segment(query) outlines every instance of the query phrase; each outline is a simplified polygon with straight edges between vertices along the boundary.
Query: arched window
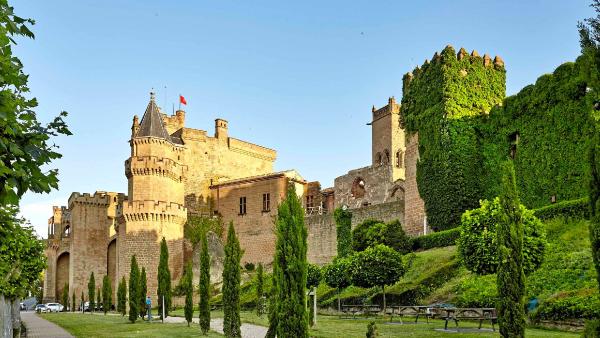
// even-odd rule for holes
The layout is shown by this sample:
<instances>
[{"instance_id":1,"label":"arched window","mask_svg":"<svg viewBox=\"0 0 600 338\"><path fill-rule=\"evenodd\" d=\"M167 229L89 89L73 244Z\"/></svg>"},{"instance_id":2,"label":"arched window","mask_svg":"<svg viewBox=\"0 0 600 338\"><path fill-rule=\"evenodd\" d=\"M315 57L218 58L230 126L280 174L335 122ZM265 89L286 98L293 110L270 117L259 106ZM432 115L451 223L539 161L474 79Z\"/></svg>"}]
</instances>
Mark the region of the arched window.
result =
<instances>
[{"instance_id":1,"label":"arched window","mask_svg":"<svg viewBox=\"0 0 600 338\"><path fill-rule=\"evenodd\" d=\"M375 156L375 165L381 165L382 161L382 154L379 152L377 152Z\"/></svg>"},{"instance_id":2,"label":"arched window","mask_svg":"<svg viewBox=\"0 0 600 338\"><path fill-rule=\"evenodd\" d=\"M365 193L365 181L360 177L359 177L354 180L351 190L352 197L356 198L360 198L364 197Z\"/></svg>"},{"instance_id":3,"label":"arched window","mask_svg":"<svg viewBox=\"0 0 600 338\"><path fill-rule=\"evenodd\" d=\"M396 167L401 168L402 168L403 164L403 157L404 155L402 150L398 150L396 153Z\"/></svg>"},{"instance_id":4,"label":"arched window","mask_svg":"<svg viewBox=\"0 0 600 338\"><path fill-rule=\"evenodd\" d=\"M383 162L380 164L389 164L390 162L390 155L389 150L385 149L384 151Z\"/></svg>"}]
</instances>

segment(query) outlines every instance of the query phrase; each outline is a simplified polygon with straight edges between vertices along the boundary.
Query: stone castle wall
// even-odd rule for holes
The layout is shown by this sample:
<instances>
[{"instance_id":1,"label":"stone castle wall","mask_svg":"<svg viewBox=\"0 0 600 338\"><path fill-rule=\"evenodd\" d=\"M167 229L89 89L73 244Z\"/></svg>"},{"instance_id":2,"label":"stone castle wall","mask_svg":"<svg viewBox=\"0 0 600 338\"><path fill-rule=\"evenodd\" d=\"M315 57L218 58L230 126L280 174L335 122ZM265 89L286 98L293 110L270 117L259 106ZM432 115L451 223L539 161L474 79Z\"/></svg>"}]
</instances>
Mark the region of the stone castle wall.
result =
<instances>
[{"instance_id":1,"label":"stone castle wall","mask_svg":"<svg viewBox=\"0 0 600 338\"><path fill-rule=\"evenodd\" d=\"M406 180L404 184L405 197L405 220L404 224L411 233L418 234L423 234L424 230L425 214L425 209L424 202L421 198L419 193L416 179L417 163L419 159L418 140L418 133L417 133L408 137L405 160L406 164Z\"/></svg>"}]
</instances>

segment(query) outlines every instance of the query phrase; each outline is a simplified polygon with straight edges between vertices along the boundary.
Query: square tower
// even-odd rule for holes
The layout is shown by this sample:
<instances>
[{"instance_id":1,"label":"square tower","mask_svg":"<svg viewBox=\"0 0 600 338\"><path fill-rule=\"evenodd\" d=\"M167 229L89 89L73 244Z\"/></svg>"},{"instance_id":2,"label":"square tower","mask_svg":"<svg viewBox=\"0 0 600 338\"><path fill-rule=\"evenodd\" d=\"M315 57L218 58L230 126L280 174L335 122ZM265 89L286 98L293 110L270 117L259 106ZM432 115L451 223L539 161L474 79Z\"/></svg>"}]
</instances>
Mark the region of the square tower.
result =
<instances>
[{"instance_id":1,"label":"square tower","mask_svg":"<svg viewBox=\"0 0 600 338\"><path fill-rule=\"evenodd\" d=\"M377 110L373 105L372 112L372 116L373 120L370 124L372 129L372 166L376 166L387 165L392 166L392 180L405 179L404 156L406 149L404 129L399 124L400 105L396 101L394 97L389 97L387 105Z\"/></svg>"}]
</instances>

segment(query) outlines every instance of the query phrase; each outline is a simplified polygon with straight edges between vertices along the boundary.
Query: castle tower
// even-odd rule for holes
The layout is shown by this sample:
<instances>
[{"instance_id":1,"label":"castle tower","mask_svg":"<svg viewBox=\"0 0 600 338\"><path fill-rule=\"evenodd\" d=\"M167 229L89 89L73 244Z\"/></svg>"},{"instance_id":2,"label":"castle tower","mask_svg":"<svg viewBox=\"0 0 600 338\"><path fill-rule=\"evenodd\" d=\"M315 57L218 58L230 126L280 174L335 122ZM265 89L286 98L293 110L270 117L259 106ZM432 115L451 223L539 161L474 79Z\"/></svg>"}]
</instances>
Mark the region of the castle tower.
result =
<instances>
[{"instance_id":1,"label":"castle tower","mask_svg":"<svg viewBox=\"0 0 600 338\"><path fill-rule=\"evenodd\" d=\"M150 101L139 125L134 118L133 133L130 141L131 157L125 161L125 174L128 180L128 200L123 203L122 215L118 231L117 249L119 262L117 275L120 277L129 275L131 256L136 255L139 266L146 268L148 284L148 295L156 299L158 265L162 238L166 239L169 250L169 264L172 280L178 280L183 270L184 249L183 244L183 227L187 217L187 211L184 205L184 177L186 170L183 161L185 147L179 138L171 136L166 129L162 114L155 101L154 93L151 93ZM182 117L185 113L179 112Z\"/></svg>"},{"instance_id":2,"label":"castle tower","mask_svg":"<svg viewBox=\"0 0 600 338\"><path fill-rule=\"evenodd\" d=\"M390 97L387 105L379 109L372 108L372 120L371 124L372 132L372 166L388 165L392 167L393 177L393 181L405 178L404 159L404 155L406 150L404 132L399 123L400 105L396 101L394 97Z\"/></svg>"}]
</instances>

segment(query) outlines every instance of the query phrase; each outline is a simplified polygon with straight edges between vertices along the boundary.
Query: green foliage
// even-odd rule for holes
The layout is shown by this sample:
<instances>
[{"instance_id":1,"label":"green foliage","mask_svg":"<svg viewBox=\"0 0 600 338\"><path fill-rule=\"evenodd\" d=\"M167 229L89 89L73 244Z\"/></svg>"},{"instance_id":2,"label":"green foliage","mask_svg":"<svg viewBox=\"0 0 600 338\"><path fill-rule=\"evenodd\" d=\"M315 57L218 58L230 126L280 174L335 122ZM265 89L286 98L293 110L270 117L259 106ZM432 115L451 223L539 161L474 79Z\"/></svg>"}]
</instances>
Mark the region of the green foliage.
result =
<instances>
[{"instance_id":1,"label":"green foliage","mask_svg":"<svg viewBox=\"0 0 600 338\"><path fill-rule=\"evenodd\" d=\"M67 283L65 283L63 287L61 298L61 302L64 306L63 311L66 312L69 304L69 284Z\"/></svg>"},{"instance_id":2,"label":"green foliage","mask_svg":"<svg viewBox=\"0 0 600 338\"><path fill-rule=\"evenodd\" d=\"M126 313L127 293L127 287L125 277L123 276L121 281L119 283L117 293L117 312L119 312L123 317Z\"/></svg>"},{"instance_id":3,"label":"green foliage","mask_svg":"<svg viewBox=\"0 0 600 338\"><path fill-rule=\"evenodd\" d=\"M461 234L457 242L461 258L467 268L473 272L484 275L496 272L499 260L497 250L497 227L504 215L500 197L491 201L483 200L480 208L466 211L462 216ZM545 232L542 222L534 216L533 212L520 205L519 212L524 229L523 247L524 269L527 274L533 272L542 264L546 245Z\"/></svg>"},{"instance_id":4,"label":"green foliage","mask_svg":"<svg viewBox=\"0 0 600 338\"><path fill-rule=\"evenodd\" d=\"M131 258L130 270L129 283L129 319L133 324L138 319L139 311L139 289L140 285L139 281L140 277L139 274L140 274L135 254Z\"/></svg>"},{"instance_id":5,"label":"green foliage","mask_svg":"<svg viewBox=\"0 0 600 338\"><path fill-rule=\"evenodd\" d=\"M367 329L366 338L375 338L379 336L379 335L376 324L374 321L372 321L368 324Z\"/></svg>"},{"instance_id":6,"label":"green foliage","mask_svg":"<svg viewBox=\"0 0 600 338\"><path fill-rule=\"evenodd\" d=\"M234 229L233 223L230 223L227 236L227 241L225 247L225 257L223 275L223 283L222 290L223 298L224 326L223 331L226 337L241 337L240 300L240 291L241 273L240 268L241 250L239 242Z\"/></svg>"},{"instance_id":7,"label":"green foliage","mask_svg":"<svg viewBox=\"0 0 600 338\"><path fill-rule=\"evenodd\" d=\"M201 239L200 265L199 292L199 322L202 333L206 335L210 328L210 303L209 305L210 298L210 259L208 251L208 243L206 234L202 234Z\"/></svg>"},{"instance_id":8,"label":"green foliage","mask_svg":"<svg viewBox=\"0 0 600 338\"><path fill-rule=\"evenodd\" d=\"M355 253L352 258L350 267L352 284L360 287L364 287L368 288L378 286L382 288L383 292L383 300L384 308L386 307L385 286L393 284L399 280L406 271L401 254L385 245L380 244L373 247L369 247L363 251Z\"/></svg>"},{"instance_id":9,"label":"green foliage","mask_svg":"<svg viewBox=\"0 0 600 338\"><path fill-rule=\"evenodd\" d=\"M368 247L383 244L396 250L403 254L410 252L412 248L412 241L405 233L400 222L396 220L388 223L387 224L376 220L366 220L355 228L352 232L352 245L354 251L363 251Z\"/></svg>"},{"instance_id":10,"label":"green foliage","mask_svg":"<svg viewBox=\"0 0 600 338\"><path fill-rule=\"evenodd\" d=\"M169 255L168 248L165 238L163 237L160 247L160 254L158 270L158 286L157 290L158 302L158 312L162 319L163 311L163 296L164 298L164 310L165 316L169 316L169 311L171 307L171 298L172 294L171 283L171 275L168 264L169 259Z\"/></svg>"},{"instance_id":11,"label":"green foliage","mask_svg":"<svg viewBox=\"0 0 600 338\"><path fill-rule=\"evenodd\" d=\"M595 289L588 289L571 292L562 292L556 294L541 304L532 315L532 320L551 320L556 321L571 318L576 318L595 319L600 318L600 299Z\"/></svg>"},{"instance_id":12,"label":"green foliage","mask_svg":"<svg viewBox=\"0 0 600 338\"><path fill-rule=\"evenodd\" d=\"M194 247L201 243L202 236L207 234L209 231L215 233L219 238L223 237L224 226L221 218L215 217L210 217L193 215L189 215L185 225L184 226L184 237L190 241Z\"/></svg>"},{"instance_id":13,"label":"green foliage","mask_svg":"<svg viewBox=\"0 0 600 338\"><path fill-rule=\"evenodd\" d=\"M514 167L512 163L508 161L502 164L502 183L503 191L500 197L501 209L497 218L497 243L498 261L497 276L498 300L497 305L500 334L504 337L524 337L525 325L523 297L525 288L524 261L524 227L522 221L522 208L516 191Z\"/></svg>"},{"instance_id":14,"label":"green foliage","mask_svg":"<svg viewBox=\"0 0 600 338\"><path fill-rule=\"evenodd\" d=\"M460 236L460 228L455 228L447 230L432 233L414 238L412 241L412 248L414 251L421 250L426 250L438 247L442 247L451 246L455 245L457 240Z\"/></svg>"},{"instance_id":15,"label":"green foliage","mask_svg":"<svg viewBox=\"0 0 600 338\"><path fill-rule=\"evenodd\" d=\"M591 147L589 155L590 169L589 192L590 224L589 230L590 234L591 250L593 259L597 274L597 280L600 287L600 137L597 133L594 138L593 146ZM600 3L598 9L600 12Z\"/></svg>"},{"instance_id":16,"label":"green foliage","mask_svg":"<svg viewBox=\"0 0 600 338\"><path fill-rule=\"evenodd\" d=\"M594 319L592 320L587 320L585 323L584 331L582 335L582 337L589 338L596 338L600 337L600 320L598 319Z\"/></svg>"},{"instance_id":17,"label":"green foliage","mask_svg":"<svg viewBox=\"0 0 600 338\"><path fill-rule=\"evenodd\" d=\"M74 292L73 291L72 297L71 308L71 312L75 312L76 310L76 296Z\"/></svg>"},{"instance_id":18,"label":"green foliage","mask_svg":"<svg viewBox=\"0 0 600 338\"><path fill-rule=\"evenodd\" d=\"M95 303L95 289L96 291L94 274L92 271L88 282L88 289L89 307L91 312L94 312L95 306L94 301Z\"/></svg>"},{"instance_id":19,"label":"green foliage","mask_svg":"<svg viewBox=\"0 0 600 338\"><path fill-rule=\"evenodd\" d=\"M35 291L36 281L40 279L40 275L46 266L46 258L44 254L45 245L42 241L38 239L32 227L25 223L24 219L16 218L17 208L8 207L4 208L0 207L0 277L0 293L8 298L23 297L30 291Z\"/></svg>"},{"instance_id":20,"label":"green foliage","mask_svg":"<svg viewBox=\"0 0 600 338\"><path fill-rule=\"evenodd\" d=\"M84 305L85 301L84 293L82 290L81 295L81 310L83 313L84 309Z\"/></svg>"},{"instance_id":21,"label":"green foliage","mask_svg":"<svg viewBox=\"0 0 600 338\"><path fill-rule=\"evenodd\" d=\"M307 230L304 223L304 211L301 203L296 194L294 184L289 184L286 197L279 206L276 224L276 234L277 238L275 251L273 275L276 294L277 337L287 337L308 338L308 315L306 311L306 301L305 288L307 284Z\"/></svg>"},{"instance_id":22,"label":"green foliage","mask_svg":"<svg viewBox=\"0 0 600 338\"><path fill-rule=\"evenodd\" d=\"M112 288L111 281L108 275L105 275L103 279L102 287L103 309L105 315L111 308L112 306Z\"/></svg>"},{"instance_id":23,"label":"green foliage","mask_svg":"<svg viewBox=\"0 0 600 338\"><path fill-rule=\"evenodd\" d=\"M0 206L16 205L23 194L28 191L39 193L58 188L58 169L52 169L48 170L47 165L62 156L54 150L58 147L50 142L50 136L71 135L63 119L68 114L62 111L50 124L42 125L38 120L34 110L38 104L35 98L29 99L24 95L30 91L27 85L28 77L23 71L23 64L12 52L12 48L16 45L15 38L20 37L35 38L28 26L34 24L34 20L17 16L6 0L1 0L0 5L0 66L1 74L0 85ZM0 260L1 263L12 262Z\"/></svg>"},{"instance_id":24,"label":"green foliage","mask_svg":"<svg viewBox=\"0 0 600 338\"><path fill-rule=\"evenodd\" d=\"M334 218L336 225L337 247L337 251L338 257L346 257L352 253L352 243L351 224L352 214L350 210L345 210L339 207L334 210Z\"/></svg>"},{"instance_id":25,"label":"green foliage","mask_svg":"<svg viewBox=\"0 0 600 338\"><path fill-rule=\"evenodd\" d=\"M547 220L558 217L562 217L583 218L589 216L589 202L588 198L583 198L579 199L560 202L552 204L533 210L535 216L541 220Z\"/></svg>"},{"instance_id":26,"label":"green foliage","mask_svg":"<svg viewBox=\"0 0 600 338\"><path fill-rule=\"evenodd\" d=\"M102 296L101 290L99 286L97 289L96 295L97 297L96 305L99 307L102 306L103 303L101 298Z\"/></svg>"},{"instance_id":27,"label":"green foliage","mask_svg":"<svg viewBox=\"0 0 600 338\"><path fill-rule=\"evenodd\" d=\"M146 298L148 294L147 293L147 279L145 267L142 267L141 273L139 279L138 300L139 298L139 314L142 319L146 314Z\"/></svg>"},{"instance_id":28,"label":"green foliage","mask_svg":"<svg viewBox=\"0 0 600 338\"><path fill-rule=\"evenodd\" d=\"M494 108L482 126L482 145L483 165L482 186L486 188L483 196L488 199L498 195L500 190L498 165L509 155L511 146L517 147L513 161L515 168L517 189L521 202L529 208L538 208L549 204L553 195L558 202L577 199L587 195L586 187L589 174L589 169L584 154L588 153L594 133L594 124L591 118L592 106L598 95L596 90L588 91L589 81L585 75L589 62L587 58L581 57L575 62L568 62L557 67L553 74L547 74L538 78L535 84L525 87L516 95L506 98L501 106Z\"/></svg>"},{"instance_id":29,"label":"green foliage","mask_svg":"<svg viewBox=\"0 0 600 338\"><path fill-rule=\"evenodd\" d=\"M307 264L307 278L306 287L307 289L311 289L318 286L320 282L322 275L321 269L318 265L312 264Z\"/></svg>"},{"instance_id":30,"label":"green foliage","mask_svg":"<svg viewBox=\"0 0 600 338\"><path fill-rule=\"evenodd\" d=\"M260 262L257 269L256 280L256 299L257 297L256 304L256 308L257 314L260 318L264 314L265 310L264 287L264 277L263 266Z\"/></svg>"},{"instance_id":31,"label":"green foliage","mask_svg":"<svg viewBox=\"0 0 600 338\"><path fill-rule=\"evenodd\" d=\"M184 288L185 298L184 314L187 323L189 327L193 317L193 283L192 285L193 275L191 262L187 262L184 273L182 277L182 284Z\"/></svg>"},{"instance_id":32,"label":"green foliage","mask_svg":"<svg viewBox=\"0 0 600 338\"><path fill-rule=\"evenodd\" d=\"M351 285L351 280L350 276L351 270L351 257L341 257L337 256L333 261L333 262L323 268L323 277L326 284L331 287L337 289L337 299L338 311L341 311L340 290L347 287Z\"/></svg>"},{"instance_id":33,"label":"green foliage","mask_svg":"<svg viewBox=\"0 0 600 338\"><path fill-rule=\"evenodd\" d=\"M402 105L402 122L409 134L418 132L420 160L417 164L417 179L419 192L424 201L429 223L434 230L442 230L454 227L460 223L460 216L466 210L475 208L481 195L480 184L476 178L480 176L481 164L478 127L480 119L495 105L501 103L505 95L505 71L503 66L497 65L484 66L482 57L468 55L461 50L459 59L452 46L447 46L440 55L436 54L432 60L404 77Z\"/></svg>"},{"instance_id":34,"label":"green foliage","mask_svg":"<svg viewBox=\"0 0 600 338\"><path fill-rule=\"evenodd\" d=\"M255 264L250 262L246 262L245 264L244 262L244 268L245 270L250 272L255 270Z\"/></svg>"}]
</instances>

